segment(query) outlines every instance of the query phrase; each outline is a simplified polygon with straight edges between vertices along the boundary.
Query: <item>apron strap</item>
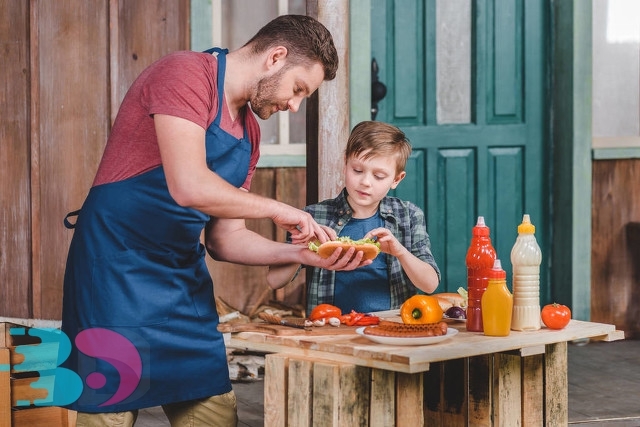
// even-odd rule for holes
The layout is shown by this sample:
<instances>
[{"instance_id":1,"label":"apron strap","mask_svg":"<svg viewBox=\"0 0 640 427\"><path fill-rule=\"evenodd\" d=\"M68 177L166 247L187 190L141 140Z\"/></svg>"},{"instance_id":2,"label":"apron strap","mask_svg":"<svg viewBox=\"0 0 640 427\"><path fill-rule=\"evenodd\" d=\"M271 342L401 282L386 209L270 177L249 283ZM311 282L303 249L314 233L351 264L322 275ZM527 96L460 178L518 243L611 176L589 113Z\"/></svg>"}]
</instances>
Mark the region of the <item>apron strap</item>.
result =
<instances>
[{"instance_id":1,"label":"apron strap","mask_svg":"<svg viewBox=\"0 0 640 427\"><path fill-rule=\"evenodd\" d=\"M213 54L214 52L217 53L218 67L217 83L218 89L218 112L213 122L218 126L220 125L222 115L223 103L223 92L226 67L226 54L228 53L228 49L223 49L215 47L205 51L205 53ZM246 133L246 126L245 128L245 135Z\"/></svg>"},{"instance_id":2,"label":"apron strap","mask_svg":"<svg viewBox=\"0 0 640 427\"><path fill-rule=\"evenodd\" d=\"M70 217L77 217L81 211L82 210L78 209L67 214L64 219L64 224L67 229L74 229L76 224L77 223L71 223L69 220Z\"/></svg>"}]
</instances>

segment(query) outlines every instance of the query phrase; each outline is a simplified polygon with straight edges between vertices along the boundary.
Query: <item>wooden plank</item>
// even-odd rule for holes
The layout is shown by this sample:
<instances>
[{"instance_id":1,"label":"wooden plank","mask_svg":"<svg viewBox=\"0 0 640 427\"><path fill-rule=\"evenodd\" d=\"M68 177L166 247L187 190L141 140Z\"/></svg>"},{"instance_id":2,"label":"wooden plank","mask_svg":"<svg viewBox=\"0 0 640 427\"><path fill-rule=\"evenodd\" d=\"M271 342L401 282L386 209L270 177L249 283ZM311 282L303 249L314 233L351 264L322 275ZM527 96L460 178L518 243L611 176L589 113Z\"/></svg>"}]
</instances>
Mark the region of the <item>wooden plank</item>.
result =
<instances>
[{"instance_id":1,"label":"wooden plank","mask_svg":"<svg viewBox=\"0 0 640 427\"><path fill-rule=\"evenodd\" d=\"M329 326L315 327L310 327L306 329L295 328L293 327L259 322L243 323L235 323L232 322L219 325L218 329L222 332L236 333L239 332L254 332L272 335L298 337L303 340L304 337L337 336L357 336L356 332L357 326L348 326L342 325L338 327Z\"/></svg>"},{"instance_id":2,"label":"wooden plank","mask_svg":"<svg viewBox=\"0 0 640 427\"><path fill-rule=\"evenodd\" d=\"M42 280L33 286L41 292L33 295L35 305L42 309L33 313L35 317L57 319L61 316L63 279L68 247L73 233L62 228L61 221L67 213L80 207L93 180L108 134L108 75L109 65L107 60L108 34L107 2L77 3L72 0L61 0L56 2L30 2L39 19L33 24L37 33L37 44L33 49L38 56L39 66L32 78L38 80L38 95L31 100L41 119L32 130L36 134L31 141L39 151L39 156L31 163L37 174L38 199L35 203L40 210L33 213L38 228L33 228L34 249L40 251L41 264L38 273ZM60 84L71 80L73 84Z\"/></svg>"},{"instance_id":3,"label":"wooden plank","mask_svg":"<svg viewBox=\"0 0 640 427\"><path fill-rule=\"evenodd\" d=\"M289 375L288 388L289 392L287 397L288 411L288 426L312 427L313 387L313 362L308 359L302 359L294 358L289 360Z\"/></svg>"},{"instance_id":4,"label":"wooden plank","mask_svg":"<svg viewBox=\"0 0 640 427\"><path fill-rule=\"evenodd\" d=\"M640 179L640 159L620 159L593 161L592 243L591 268L592 283L591 290L591 320L615 324L627 333L628 337L640 336L640 327L636 319L640 318L640 293L637 283L640 272L640 265L637 261L640 257L640 241L637 230L632 222L640 220L640 195L635 188Z\"/></svg>"},{"instance_id":5,"label":"wooden plank","mask_svg":"<svg viewBox=\"0 0 640 427\"><path fill-rule=\"evenodd\" d=\"M313 396L314 401L313 405L312 418L315 425L328 427L339 426L339 395L338 391L340 384L340 377L339 379L340 370L338 365L334 363L325 363L315 362L313 372Z\"/></svg>"},{"instance_id":6,"label":"wooden plank","mask_svg":"<svg viewBox=\"0 0 640 427\"><path fill-rule=\"evenodd\" d=\"M386 427L394 425L395 421L396 406L395 397L395 383L396 375L394 372L380 369L371 369L371 376L370 407L370 427Z\"/></svg>"},{"instance_id":7,"label":"wooden plank","mask_svg":"<svg viewBox=\"0 0 640 427\"><path fill-rule=\"evenodd\" d=\"M492 424L492 398L491 389L493 373L493 355L481 355L483 356L472 357L468 359L468 382L469 386L468 397L468 426L485 427Z\"/></svg>"},{"instance_id":8,"label":"wooden plank","mask_svg":"<svg viewBox=\"0 0 640 427\"><path fill-rule=\"evenodd\" d=\"M339 416L339 426L361 426L365 427L369 425L370 384L371 370L368 368L351 364L339 364L339 379L340 379L338 396Z\"/></svg>"},{"instance_id":9,"label":"wooden plank","mask_svg":"<svg viewBox=\"0 0 640 427\"><path fill-rule=\"evenodd\" d=\"M539 354L522 358L522 411L521 418L523 427L544 427L544 368L544 354Z\"/></svg>"},{"instance_id":10,"label":"wooden plank","mask_svg":"<svg viewBox=\"0 0 640 427\"><path fill-rule=\"evenodd\" d=\"M30 155L29 120L30 116L29 93L30 88L29 75L29 25L29 1L0 0L0 37L2 49L2 77L3 83L0 87L0 109L2 116L0 127L0 141L2 141L2 153L0 157L0 168L2 175L0 182L0 215L4 230L0 235L0 245L2 252L0 259L0 295L2 295L2 313L9 316L24 317L31 315L31 304L30 300L31 284L30 268L31 262L31 206Z\"/></svg>"},{"instance_id":11,"label":"wooden plank","mask_svg":"<svg viewBox=\"0 0 640 427\"><path fill-rule=\"evenodd\" d=\"M545 389L544 393L545 397L545 426L559 426L568 424L568 401L567 342L547 345L547 350L545 356Z\"/></svg>"},{"instance_id":12,"label":"wooden plank","mask_svg":"<svg viewBox=\"0 0 640 427\"><path fill-rule=\"evenodd\" d=\"M268 354L265 358L264 408L264 422L265 427L285 427L287 418L287 400L288 368L289 358L281 354Z\"/></svg>"},{"instance_id":13,"label":"wooden plank","mask_svg":"<svg viewBox=\"0 0 640 427\"><path fill-rule=\"evenodd\" d=\"M521 367L520 365L521 357L504 353L494 355L493 361L494 365L493 384L493 425L503 427L513 427L521 425Z\"/></svg>"},{"instance_id":14,"label":"wooden plank","mask_svg":"<svg viewBox=\"0 0 640 427\"><path fill-rule=\"evenodd\" d=\"M397 410L396 413L396 427L417 427L424 426L423 398L424 390L423 374L415 374L397 373L396 396L397 396L396 403Z\"/></svg>"},{"instance_id":15,"label":"wooden plank","mask_svg":"<svg viewBox=\"0 0 640 427\"><path fill-rule=\"evenodd\" d=\"M48 397L51 403L51 398L46 388L34 388L33 383L41 379L39 377L33 377L29 378L11 379L11 405L15 407L20 406L29 406L33 404L36 399L41 400L43 404ZM51 374L42 380L53 383L53 376Z\"/></svg>"},{"instance_id":16,"label":"wooden plank","mask_svg":"<svg viewBox=\"0 0 640 427\"><path fill-rule=\"evenodd\" d=\"M39 407L27 409L12 411L12 425L17 427L26 426L68 427L75 426L75 422L76 416L75 412L69 411L66 409L58 407Z\"/></svg>"},{"instance_id":17,"label":"wooden plank","mask_svg":"<svg viewBox=\"0 0 640 427\"><path fill-rule=\"evenodd\" d=\"M438 425L442 425L442 396L444 362L431 363L430 369L423 374L424 398L423 396L424 424L427 426Z\"/></svg>"},{"instance_id":18,"label":"wooden plank","mask_svg":"<svg viewBox=\"0 0 640 427\"><path fill-rule=\"evenodd\" d=\"M10 377L10 356L9 349L0 347L0 427L11 427L11 400Z\"/></svg>"},{"instance_id":19,"label":"wooden plank","mask_svg":"<svg viewBox=\"0 0 640 427\"><path fill-rule=\"evenodd\" d=\"M465 359L454 359L443 363L442 394L442 426L458 426L466 424L467 416L467 405L468 401L467 390L467 381L466 383L467 374L466 369L467 363Z\"/></svg>"}]
</instances>

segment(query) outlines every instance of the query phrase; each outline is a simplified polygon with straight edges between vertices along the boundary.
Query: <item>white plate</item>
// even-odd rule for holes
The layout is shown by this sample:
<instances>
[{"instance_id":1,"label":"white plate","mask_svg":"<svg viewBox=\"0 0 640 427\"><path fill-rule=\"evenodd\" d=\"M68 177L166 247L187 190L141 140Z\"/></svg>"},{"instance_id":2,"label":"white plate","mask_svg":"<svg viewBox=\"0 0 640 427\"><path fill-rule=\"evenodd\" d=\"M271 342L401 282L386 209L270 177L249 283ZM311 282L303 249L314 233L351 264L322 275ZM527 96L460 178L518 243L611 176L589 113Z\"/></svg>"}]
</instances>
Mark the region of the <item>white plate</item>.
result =
<instances>
[{"instance_id":1,"label":"white plate","mask_svg":"<svg viewBox=\"0 0 640 427\"><path fill-rule=\"evenodd\" d=\"M458 330L454 328L448 328L447 335L426 337L407 338L399 337L389 337L370 335L364 333L365 326L356 329L356 333L376 343L390 345L400 345L404 346L409 345L427 345L439 343L452 337L458 333Z\"/></svg>"}]
</instances>

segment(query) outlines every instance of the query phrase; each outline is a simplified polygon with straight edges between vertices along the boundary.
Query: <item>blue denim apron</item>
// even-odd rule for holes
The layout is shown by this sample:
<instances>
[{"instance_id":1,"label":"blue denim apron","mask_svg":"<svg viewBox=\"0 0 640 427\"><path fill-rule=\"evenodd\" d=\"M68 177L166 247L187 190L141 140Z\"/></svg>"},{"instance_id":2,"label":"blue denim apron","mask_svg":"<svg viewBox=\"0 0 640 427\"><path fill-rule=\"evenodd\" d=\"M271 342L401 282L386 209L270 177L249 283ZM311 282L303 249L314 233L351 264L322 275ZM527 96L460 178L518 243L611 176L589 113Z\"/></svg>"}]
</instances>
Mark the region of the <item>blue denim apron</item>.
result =
<instances>
[{"instance_id":1,"label":"blue denim apron","mask_svg":"<svg viewBox=\"0 0 640 427\"><path fill-rule=\"evenodd\" d=\"M92 187L80 211L69 214L65 220L66 227L73 228L67 218L78 214L65 272L62 329L73 345L71 353L62 366L75 371L83 383L82 395L68 407L84 412L116 412L217 395L231 390L223 335L217 331L219 319L215 306L212 281L205 262L206 252L199 238L210 216L197 210L178 206L169 194L164 172L161 166L140 175L121 181ZM222 114L226 51L215 48L206 53L218 52L218 79L219 103L217 116L206 132L206 154L208 167L233 185L240 187L248 176L251 148L245 127L244 138L238 139L219 128Z\"/></svg>"}]
</instances>

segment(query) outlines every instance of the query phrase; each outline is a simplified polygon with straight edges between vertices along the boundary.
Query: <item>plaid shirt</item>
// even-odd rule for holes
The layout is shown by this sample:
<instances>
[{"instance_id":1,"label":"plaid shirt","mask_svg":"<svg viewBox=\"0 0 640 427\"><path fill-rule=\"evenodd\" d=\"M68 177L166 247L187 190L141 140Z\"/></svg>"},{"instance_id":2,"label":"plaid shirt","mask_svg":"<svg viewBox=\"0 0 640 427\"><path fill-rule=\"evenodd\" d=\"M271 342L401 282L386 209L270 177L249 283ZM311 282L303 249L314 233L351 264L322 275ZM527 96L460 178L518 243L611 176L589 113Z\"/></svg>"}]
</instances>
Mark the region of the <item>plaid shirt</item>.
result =
<instances>
[{"instance_id":1,"label":"plaid shirt","mask_svg":"<svg viewBox=\"0 0 640 427\"><path fill-rule=\"evenodd\" d=\"M440 273L430 249L430 241L426 229L425 217L423 211L413 203L396 198L387 196L381 200L379 207L380 214L384 220L384 227L390 230L400 243L407 248L417 257L432 266L440 279ZM319 224L329 226L339 234L345 225L352 217L352 211L347 201L347 193L345 188L336 199L329 199L305 208ZM404 272L398 258L391 256L387 256L387 268L390 285L391 309L399 308L403 302L411 296L423 292L415 287ZM309 310L321 303L333 303L335 280L335 271L318 268L311 268L311 279L307 287L307 309Z\"/></svg>"}]
</instances>

